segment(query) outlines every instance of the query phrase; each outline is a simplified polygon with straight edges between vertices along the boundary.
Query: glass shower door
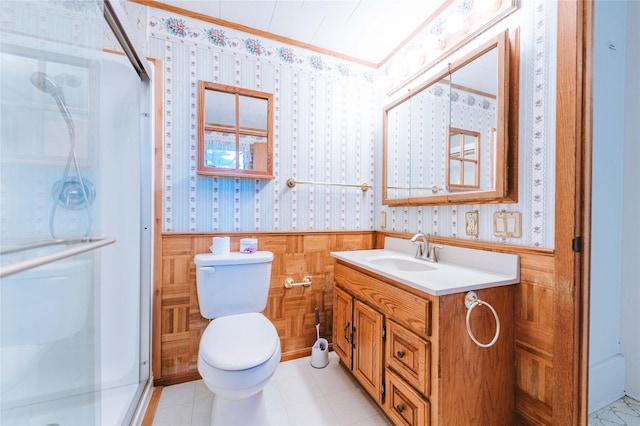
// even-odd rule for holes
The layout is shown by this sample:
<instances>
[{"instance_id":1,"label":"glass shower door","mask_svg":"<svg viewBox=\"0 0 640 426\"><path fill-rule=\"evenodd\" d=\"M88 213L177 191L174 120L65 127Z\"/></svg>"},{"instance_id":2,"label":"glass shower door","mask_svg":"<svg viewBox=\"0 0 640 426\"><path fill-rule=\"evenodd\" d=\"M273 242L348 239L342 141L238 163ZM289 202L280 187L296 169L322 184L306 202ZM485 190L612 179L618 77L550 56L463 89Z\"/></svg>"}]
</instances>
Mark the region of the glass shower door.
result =
<instances>
[{"instance_id":1,"label":"glass shower door","mask_svg":"<svg viewBox=\"0 0 640 426\"><path fill-rule=\"evenodd\" d=\"M2 1L0 36L0 313L0 424L83 425L128 423L149 376L149 315L150 187L147 189L150 159L149 134L140 130L149 128L148 106L140 102L149 92L124 56L103 53L103 34L108 33L101 1Z\"/></svg>"}]
</instances>

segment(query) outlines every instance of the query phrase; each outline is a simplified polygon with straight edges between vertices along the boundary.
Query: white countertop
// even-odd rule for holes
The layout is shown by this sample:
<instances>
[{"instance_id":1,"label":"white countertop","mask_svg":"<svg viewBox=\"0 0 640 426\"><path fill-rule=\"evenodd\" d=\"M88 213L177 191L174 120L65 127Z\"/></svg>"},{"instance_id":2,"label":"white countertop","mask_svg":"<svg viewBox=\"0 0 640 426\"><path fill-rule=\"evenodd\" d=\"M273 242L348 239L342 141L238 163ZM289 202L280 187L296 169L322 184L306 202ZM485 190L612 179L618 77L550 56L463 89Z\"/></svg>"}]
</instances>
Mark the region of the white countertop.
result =
<instances>
[{"instance_id":1,"label":"white countertop","mask_svg":"<svg viewBox=\"0 0 640 426\"><path fill-rule=\"evenodd\" d=\"M468 249L451 246L445 246L439 250L439 262L434 263L414 258L415 246L408 240L385 237L385 249L331 252L332 257L432 295L438 296L519 283L520 279L519 256L480 250ZM424 263L424 270L416 270L412 267L408 268L390 266L381 264L380 260L400 261L404 264L420 269Z\"/></svg>"}]
</instances>

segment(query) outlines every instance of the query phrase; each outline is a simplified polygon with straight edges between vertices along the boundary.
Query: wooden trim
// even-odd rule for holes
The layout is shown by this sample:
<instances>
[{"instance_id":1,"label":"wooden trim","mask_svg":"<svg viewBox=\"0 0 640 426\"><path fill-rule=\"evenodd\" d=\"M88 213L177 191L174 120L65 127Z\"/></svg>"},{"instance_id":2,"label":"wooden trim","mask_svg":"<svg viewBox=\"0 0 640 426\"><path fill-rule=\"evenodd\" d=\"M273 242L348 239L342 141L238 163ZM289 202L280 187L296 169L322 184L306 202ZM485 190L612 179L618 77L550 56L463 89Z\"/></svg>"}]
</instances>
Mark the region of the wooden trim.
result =
<instances>
[{"instance_id":1,"label":"wooden trim","mask_svg":"<svg viewBox=\"0 0 640 426\"><path fill-rule=\"evenodd\" d=\"M584 142L583 147L584 151L582 166L583 170L582 183L583 206L582 239L583 243L582 252L582 283L581 287L582 297L579 316L581 333L579 348L580 352L579 375L580 379L579 388L579 424L588 424L589 365L590 295L591 233L592 176L593 95L594 25L594 3L590 1L583 4L584 12L583 19L584 31L583 36L584 40L583 49L583 70L584 74L583 85L584 96L583 101L583 130Z\"/></svg>"},{"instance_id":2,"label":"wooden trim","mask_svg":"<svg viewBox=\"0 0 640 426\"><path fill-rule=\"evenodd\" d=\"M520 92L519 88L520 72L520 29L519 27L510 33L509 46L510 53L509 70L510 81L509 93L508 129L506 153L507 180L505 183L505 195L504 204L509 202L516 203L518 200L518 158L519 136L519 98ZM497 144L497 137L491 140Z\"/></svg>"},{"instance_id":3,"label":"wooden trim","mask_svg":"<svg viewBox=\"0 0 640 426\"><path fill-rule=\"evenodd\" d=\"M454 84L450 83L450 87L456 89L488 98L495 99L497 98L497 96L493 94L484 92L476 89L471 88L457 84Z\"/></svg>"},{"instance_id":4,"label":"wooden trim","mask_svg":"<svg viewBox=\"0 0 640 426\"><path fill-rule=\"evenodd\" d=\"M146 410L142 421L141 426L152 426L153 422L157 409L161 396L164 387L154 387L153 391Z\"/></svg>"},{"instance_id":5,"label":"wooden trim","mask_svg":"<svg viewBox=\"0 0 640 426\"><path fill-rule=\"evenodd\" d=\"M585 16L590 16L590 2L572 1L557 2L558 12L557 56L556 123L556 160L555 235L556 266L554 276L555 286L553 320L554 339L553 350L553 371L552 424L578 424L581 404L580 367L584 344L581 340L580 327L582 323L581 299L582 295L582 255L573 251L573 239L581 234L585 199L583 195L583 149L586 143L584 110L585 74Z\"/></svg>"},{"instance_id":6,"label":"wooden trim","mask_svg":"<svg viewBox=\"0 0 640 426\"><path fill-rule=\"evenodd\" d=\"M154 105L154 139L153 180L154 184L153 193L153 215L154 219L153 230L153 285L152 308L152 363L151 367L152 377L159 377L161 373L161 305L162 275L162 253L163 249L162 224L163 164L163 113L163 64L161 60L153 59L155 69L153 87L155 100Z\"/></svg>"}]
</instances>

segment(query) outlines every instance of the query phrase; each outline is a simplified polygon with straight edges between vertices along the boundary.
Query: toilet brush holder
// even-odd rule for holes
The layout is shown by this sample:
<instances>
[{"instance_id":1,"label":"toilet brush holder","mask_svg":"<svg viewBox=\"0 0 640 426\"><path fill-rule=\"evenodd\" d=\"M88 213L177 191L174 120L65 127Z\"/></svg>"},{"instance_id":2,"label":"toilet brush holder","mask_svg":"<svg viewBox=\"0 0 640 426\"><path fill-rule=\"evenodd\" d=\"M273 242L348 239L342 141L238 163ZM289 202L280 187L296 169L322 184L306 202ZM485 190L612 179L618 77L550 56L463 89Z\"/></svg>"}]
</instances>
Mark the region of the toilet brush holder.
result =
<instances>
[{"instance_id":1,"label":"toilet brush holder","mask_svg":"<svg viewBox=\"0 0 640 426\"><path fill-rule=\"evenodd\" d=\"M312 348L311 361L312 367L317 368L324 368L329 362L328 356L329 352L328 347L328 341L323 338L318 338Z\"/></svg>"}]
</instances>

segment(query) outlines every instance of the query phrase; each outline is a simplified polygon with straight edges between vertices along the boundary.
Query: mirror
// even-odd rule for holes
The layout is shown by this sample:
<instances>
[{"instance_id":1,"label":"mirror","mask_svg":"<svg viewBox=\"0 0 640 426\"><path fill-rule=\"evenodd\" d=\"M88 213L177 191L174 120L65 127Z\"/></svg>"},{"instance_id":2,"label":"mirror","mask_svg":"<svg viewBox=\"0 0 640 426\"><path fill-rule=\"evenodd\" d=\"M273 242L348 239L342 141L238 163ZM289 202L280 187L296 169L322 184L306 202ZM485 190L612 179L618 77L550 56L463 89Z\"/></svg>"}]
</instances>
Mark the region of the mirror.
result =
<instances>
[{"instance_id":1,"label":"mirror","mask_svg":"<svg viewBox=\"0 0 640 426\"><path fill-rule=\"evenodd\" d=\"M509 60L511 47L506 31L487 42L385 108L383 124L383 204L391 205L461 204L483 202L514 202L516 177L508 168L508 158L515 158L516 137L509 137L510 111L517 116L517 109L509 106L509 90L518 86L509 80L510 65Z\"/></svg>"},{"instance_id":2,"label":"mirror","mask_svg":"<svg viewBox=\"0 0 640 426\"><path fill-rule=\"evenodd\" d=\"M272 178L272 95L268 93L207 82L199 80L199 110L198 121L199 129L198 152L198 168L197 173L201 175Z\"/></svg>"}]
</instances>

